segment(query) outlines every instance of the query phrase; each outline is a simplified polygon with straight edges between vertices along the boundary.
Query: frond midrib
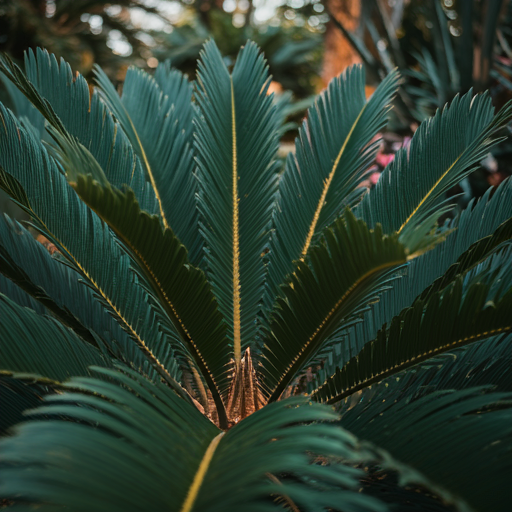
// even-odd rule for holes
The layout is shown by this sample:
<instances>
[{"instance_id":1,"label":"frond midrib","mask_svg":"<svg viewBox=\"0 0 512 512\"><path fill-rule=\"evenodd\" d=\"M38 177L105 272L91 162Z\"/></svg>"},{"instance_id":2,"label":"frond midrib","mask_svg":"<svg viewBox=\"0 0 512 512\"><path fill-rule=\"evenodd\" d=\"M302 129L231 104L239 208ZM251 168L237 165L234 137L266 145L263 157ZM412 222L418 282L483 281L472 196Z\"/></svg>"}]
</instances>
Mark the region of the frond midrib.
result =
<instances>
[{"instance_id":1,"label":"frond midrib","mask_svg":"<svg viewBox=\"0 0 512 512\"><path fill-rule=\"evenodd\" d=\"M360 284L375 274L387 269L395 267L404 263L404 260L397 260L392 262L383 264L376 267L367 272L353 283L327 315L324 319L318 326L316 330L303 347L283 374L271 392L269 403L279 399L280 396L290 381L312 354L316 347L313 346L315 339L319 337L321 333L331 326L327 324L335 315L341 306Z\"/></svg>"},{"instance_id":2,"label":"frond midrib","mask_svg":"<svg viewBox=\"0 0 512 512\"><path fill-rule=\"evenodd\" d=\"M329 404L333 404L350 396L356 392L381 381L386 378L434 357L450 350L493 336L512 331L512 324L509 326L485 331L463 338L457 340L446 345L424 352L390 368L384 370L368 379L363 380L356 385L348 388L335 396L321 402ZM311 394L311 398L315 401L315 396L322 390L326 383Z\"/></svg>"},{"instance_id":3,"label":"frond midrib","mask_svg":"<svg viewBox=\"0 0 512 512\"><path fill-rule=\"evenodd\" d=\"M241 357L241 315L240 292L240 260L239 237L239 208L238 185L237 150L236 116L234 87L232 75L230 76L231 94L231 109L232 113L231 117L232 131L232 195L233 219L232 228L233 246L232 250L233 264L232 277L233 275L233 336L235 367L239 368Z\"/></svg>"},{"instance_id":4,"label":"frond midrib","mask_svg":"<svg viewBox=\"0 0 512 512\"><path fill-rule=\"evenodd\" d=\"M301 260L303 261L308 251L315 233L317 224L333 179L340 161L358 123L365 110L368 103L366 102L357 117L350 129L336 158L326 181L325 179L321 195L308 232L304 246L301 253Z\"/></svg>"}]
</instances>

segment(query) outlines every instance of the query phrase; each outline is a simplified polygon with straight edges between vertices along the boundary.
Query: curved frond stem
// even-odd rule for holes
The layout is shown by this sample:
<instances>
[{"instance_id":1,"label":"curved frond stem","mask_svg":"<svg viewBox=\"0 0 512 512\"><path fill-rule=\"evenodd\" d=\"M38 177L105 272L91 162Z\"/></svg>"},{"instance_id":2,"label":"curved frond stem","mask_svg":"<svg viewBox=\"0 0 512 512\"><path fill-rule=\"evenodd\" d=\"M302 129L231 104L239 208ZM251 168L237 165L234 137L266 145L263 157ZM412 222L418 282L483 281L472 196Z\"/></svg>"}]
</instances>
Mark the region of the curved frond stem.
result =
<instances>
[{"instance_id":1,"label":"curved frond stem","mask_svg":"<svg viewBox=\"0 0 512 512\"><path fill-rule=\"evenodd\" d=\"M15 194L14 198L36 222L41 228L59 247L64 256L76 266L87 280L90 285L104 301L115 315L121 325L132 338L155 370L168 385L183 398L190 402L192 399L183 387L177 382L150 348L132 323L116 305L109 295L81 262L77 252L71 250L58 234L50 228L49 223L34 209L28 196L21 183L19 183L16 177L10 174L11 170L5 171L0 165L0 182L3 188ZM30 148L30 155L35 159L41 156L35 151L40 151L44 158L46 170L56 174L50 174L61 185L65 184L65 178L58 173L55 163L50 159L42 147L36 146L30 134L25 132L12 118L7 115L3 107L0 115L5 131L5 136L8 138L14 128L18 131L14 137L18 144L28 144L24 148ZM17 172L18 168L13 166L12 172ZM11 130L6 127L8 122ZM24 167L23 172L29 172ZM61 230L61 234L66 233Z\"/></svg>"},{"instance_id":2,"label":"curved frond stem","mask_svg":"<svg viewBox=\"0 0 512 512\"><path fill-rule=\"evenodd\" d=\"M351 359L326 380L310 397L314 400L333 404L388 377L443 353L474 342L512 331L510 313L512 309L512 273L503 263L510 260L512 253L512 245L508 243L508 247L502 247L474 269L471 261L467 261L467 269L461 268L462 273L454 276L449 284L443 283L443 279L438 280L417 299L412 306L404 310L392 320L388 330L385 325L378 333L376 339L365 345L359 354Z\"/></svg>"},{"instance_id":3,"label":"curved frond stem","mask_svg":"<svg viewBox=\"0 0 512 512\"><path fill-rule=\"evenodd\" d=\"M169 226L163 207L161 198L154 178L153 173L144 148L141 142L138 134L134 124L125 107L123 106L125 112L128 120L135 136L141 153L142 159L150 180L151 185L153 189L156 199L158 203L160 215L165 228L169 228Z\"/></svg>"},{"instance_id":4,"label":"curved frond stem","mask_svg":"<svg viewBox=\"0 0 512 512\"><path fill-rule=\"evenodd\" d=\"M313 217L301 255L301 260L303 261L307 253L314 235L316 231L319 218L332 182L340 161L355 129L360 119L363 114L368 103L364 103L363 107L352 125L334 162L332 169L324 183L324 185L317 208L314 213Z\"/></svg>"},{"instance_id":5,"label":"curved frond stem","mask_svg":"<svg viewBox=\"0 0 512 512\"><path fill-rule=\"evenodd\" d=\"M191 402L192 398L184 388L172 377L168 371L153 353L128 320L123 316L121 312L111 300L110 298L75 257L57 237L53 234L39 217L32 211L34 217L38 219L45 228L47 232L51 234L60 245L66 252L67 257L77 266L90 283L116 315L120 322L125 327L140 349L157 372L168 385L182 397Z\"/></svg>"},{"instance_id":6,"label":"curved frond stem","mask_svg":"<svg viewBox=\"0 0 512 512\"><path fill-rule=\"evenodd\" d=\"M264 337L258 379L263 393L269 397L269 402L276 401L298 372L311 360L342 321L351 322L380 295L391 270L401 266L406 262L405 250L396 235L389 237L383 235L379 225L371 231L363 221L355 219L354 215L347 209L344 216L340 218L325 232L321 244L311 248L305 261L299 261L295 272L288 277L288 282L281 288L282 296L277 299L272 312L269 328Z\"/></svg>"},{"instance_id":7,"label":"curved frond stem","mask_svg":"<svg viewBox=\"0 0 512 512\"><path fill-rule=\"evenodd\" d=\"M403 223L397 231L399 235L405 227L416 213L419 211L422 206L435 191L438 186L443 180L450 172L457 163L462 157L464 153L461 153L438 179L434 184L425 194L421 200L408 217Z\"/></svg>"},{"instance_id":8,"label":"curved frond stem","mask_svg":"<svg viewBox=\"0 0 512 512\"><path fill-rule=\"evenodd\" d=\"M437 348L429 350L414 356L381 372L350 387L345 389L342 392L324 402L328 404L334 404L352 395L357 392L381 381L388 377L433 358L441 354L480 340L512 331L512 322L509 326L483 331L464 338L459 339ZM316 392L311 397L314 401L316 398Z\"/></svg>"},{"instance_id":9,"label":"curved frond stem","mask_svg":"<svg viewBox=\"0 0 512 512\"><path fill-rule=\"evenodd\" d=\"M111 228L131 252L158 296L173 325L201 372L210 390L217 409L220 424L225 428L228 424L225 409L221 394L226 383L230 360L229 349L225 342L225 331L221 316L217 309L216 302L202 271L189 265L185 249L171 230L162 228L157 217L149 215L141 210L132 191L121 192L108 186L103 187L91 178L79 175L77 182L72 185L84 202L98 214ZM185 290L196 290L195 308L191 303ZM197 321L196 308L199 304L203 309L203 321Z\"/></svg>"},{"instance_id":10,"label":"curved frond stem","mask_svg":"<svg viewBox=\"0 0 512 512\"><path fill-rule=\"evenodd\" d=\"M191 511L198 494L199 490L204 479L215 451L224 433L223 431L213 438L208 447L200 464L196 474L195 475L192 483L189 489L184 503L181 509L181 512L189 512Z\"/></svg>"},{"instance_id":11,"label":"curved frond stem","mask_svg":"<svg viewBox=\"0 0 512 512\"><path fill-rule=\"evenodd\" d=\"M312 335L303 346L292 362L282 375L271 395L268 401L272 402L278 399L288 384L304 364L307 359L312 355L316 340L323 335L323 331L333 318L349 299L358 287L362 285L366 282L372 282L373 277L381 274L385 271L400 266L405 261L397 260L380 265L369 271L354 282L329 312L321 321Z\"/></svg>"},{"instance_id":12,"label":"curved frond stem","mask_svg":"<svg viewBox=\"0 0 512 512\"><path fill-rule=\"evenodd\" d=\"M233 207L233 223L232 227L233 233L233 349L236 369L240 368L241 352L241 345L240 292L240 260L239 239L239 207L238 184L237 151L236 110L235 112L235 96L233 79L230 75L231 94L232 126L232 185Z\"/></svg>"},{"instance_id":13,"label":"curved frond stem","mask_svg":"<svg viewBox=\"0 0 512 512\"><path fill-rule=\"evenodd\" d=\"M450 104L422 123L416 131L408 147L400 149L393 160L384 170L376 186L365 195L354 210L356 217L364 219L370 227L381 222L384 233L398 233L400 241L407 247L409 254L418 255L438 241L436 229L439 217L454 207L446 197L446 192L474 171L477 164L494 146L503 140L499 133L512 116L512 101L507 104L495 115L490 95L486 93L474 96L471 91L462 96L457 95Z\"/></svg>"}]
</instances>

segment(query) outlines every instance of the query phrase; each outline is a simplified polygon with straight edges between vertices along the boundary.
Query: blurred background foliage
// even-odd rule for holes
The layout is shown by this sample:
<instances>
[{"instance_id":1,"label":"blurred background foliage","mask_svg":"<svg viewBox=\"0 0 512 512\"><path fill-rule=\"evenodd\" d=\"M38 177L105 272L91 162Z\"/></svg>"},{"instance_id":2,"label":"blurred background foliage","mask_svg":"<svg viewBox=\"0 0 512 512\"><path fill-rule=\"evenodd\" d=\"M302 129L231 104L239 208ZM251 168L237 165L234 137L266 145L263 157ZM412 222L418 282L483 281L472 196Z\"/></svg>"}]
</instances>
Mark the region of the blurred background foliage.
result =
<instances>
[{"instance_id":1,"label":"blurred background foliage","mask_svg":"<svg viewBox=\"0 0 512 512\"><path fill-rule=\"evenodd\" d=\"M22 65L24 52L29 48L43 47L68 61L74 69L92 79L92 65L99 64L117 86L121 87L128 66L133 64L150 71L161 61L170 59L172 64L194 79L196 64L203 43L211 36L215 39L228 64L233 63L240 46L248 39L255 40L265 53L273 78L271 90L282 94L291 121L300 122L312 100L312 95L321 91L331 78L353 63L363 63L367 72L367 94L371 93L380 80L394 67L398 67L404 79L388 132L384 136L381 150L369 186L377 180L379 173L398 148L406 144L419 123L459 92L490 89L495 105L499 107L512 97L512 0L109 0L0 0L0 49ZM453 192L463 193L461 202L480 195L490 185L496 185L512 172L512 147L511 143L500 147L482 163L481 169ZM284 138L285 153L291 149L295 131L289 129ZM8 94L3 89L0 99L10 104Z\"/></svg>"},{"instance_id":2,"label":"blurred background foliage","mask_svg":"<svg viewBox=\"0 0 512 512\"><path fill-rule=\"evenodd\" d=\"M70 62L74 69L89 77L94 63L99 64L115 82L122 82L127 66L133 64L148 69L155 68L159 60L171 59L173 65L194 77L196 61L204 41L213 36L229 64L247 39L255 40L265 53L277 88L291 91L300 98L319 92L332 77L354 62L363 62L367 69L370 91L389 70L398 66L406 79L400 99L399 117L405 126L423 119L455 95L472 87L479 91L491 87L493 95L500 104L511 94L512 80L510 69L512 50L512 9L510 0L113 0L0 0L0 48L20 63L26 49L41 46Z\"/></svg>"}]
</instances>

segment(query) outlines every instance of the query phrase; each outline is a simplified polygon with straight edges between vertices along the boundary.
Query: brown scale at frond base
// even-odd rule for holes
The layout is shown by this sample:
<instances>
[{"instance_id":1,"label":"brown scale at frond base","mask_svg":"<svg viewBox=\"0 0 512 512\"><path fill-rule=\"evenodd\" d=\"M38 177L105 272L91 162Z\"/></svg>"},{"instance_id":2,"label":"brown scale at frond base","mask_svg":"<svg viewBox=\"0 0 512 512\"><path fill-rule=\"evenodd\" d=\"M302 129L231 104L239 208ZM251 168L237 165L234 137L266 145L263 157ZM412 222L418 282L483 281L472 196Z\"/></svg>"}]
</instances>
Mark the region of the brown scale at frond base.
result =
<instances>
[{"instance_id":1,"label":"brown scale at frond base","mask_svg":"<svg viewBox=\"0 0 512 512\"><path fill-rule=\"evenodd\" d=\"M237 372L236 369L228 395L227 406L228 425L231 427L260 408L265 404L265 399L259 388L256 373L252 361L250 348L246 348Z\"/></svg>"}]
</instances>

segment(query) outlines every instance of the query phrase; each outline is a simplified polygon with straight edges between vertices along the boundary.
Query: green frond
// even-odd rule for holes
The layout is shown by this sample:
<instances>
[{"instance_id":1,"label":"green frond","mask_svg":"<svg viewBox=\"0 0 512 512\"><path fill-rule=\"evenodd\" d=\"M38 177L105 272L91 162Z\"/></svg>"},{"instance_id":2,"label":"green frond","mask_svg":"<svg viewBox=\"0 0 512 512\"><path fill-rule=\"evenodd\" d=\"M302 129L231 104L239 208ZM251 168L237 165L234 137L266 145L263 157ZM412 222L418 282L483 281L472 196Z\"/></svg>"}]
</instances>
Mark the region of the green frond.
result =
<instances>
[{"instance_id":1,"label":"green frond","mask_svg":"<svg viewBox=\"0 0 512 512\"><path fill-rule=\"evenodd\" d=\"M1 63L0 70L9 78L43 115L51 126L64 136L77 139L95 158L110 182L115 186L120 187L126 185L134 190L139 201L147 211L155 212L156 200L149 185L146 181L140 164L127 138L102 101L97 90L90 94L89 86L81 74L73 74L69 65L62 59L59 65L54 55L38 48L35 55L31 49L26 55L25 62L26 75L13 63L7 60Z\"/></svg>"},{"instance_id":2,"label":"green frond","mask_svg":"<svg viewBox=\"0 0 512 512\"><path fill-rule=\"evenodd\" d=\"M62 252L80 271L85 279L110 309L116 319L132 338L161 377L177 390L182 388L175 382L179 377L179 369L174 359L168 355L172 352L168 332L162 331L155 315L155 309L149 304L147 295L130 268L130 261L106 225L82 203L42 144L21 126L10 112L0 105L0 182L31 215L38 228L42 230L46 237L55 242ZM172 364L165 368L161 361L168 361Z\"/></svg>"},{"instance_id":3,"label":"green frond","mask_svg":"<svg viewBox=\"0 0 512 512\"><path fill-rule=\"evenodd\" d=\"M40 314L51 312L63 323L74 330L78 335L92 344L96 344L96 337L99 337L112 356L139 369L144 373L154 378L155 372L134 342L109 313L109 308L105 309L95 298L92 288L84 284L82 276L67 265L50 256L47 250L33 238L31 234L17 222L7 219L0 219L0 253L1 273L13 280L18 286L2 276L0 283L0 291L19 304L29 307ZM169 353L170 361L163 359L163 364L173 366L173 354Z\"/></svg>"},{"instance_id":4,"label":"green frond","mask_svg":"<svg viewBox=\"0 0 512 512\"><path fill-rule=\"evenodd\" d=\"M154 79L160 88L163 94L169 97L176 110L176 116L181 128L184 132L188 140L192 141L193 133L193 120L196 114L196 105L192 102L193 90L193 84L189 81L187 76L177 69L172 68L170 60L166 60L158 65L155 71Z\"/></svg>"},{"instance_id":5,"label":"green frond","mask_svg":"<svg viewBox=\"0 0 512 512\"><path fill-rule=\"evenodd\" d=\"M29 413L29 421L16 427L15 435L1 442L3 465L0 495L17 503L31 502L43 511L63 507L78 511L133 511L142 509L188 511L240 511L254 512L282 510L282 505L276 500L285 496L306 511L341 509L356 512L376 512L386 510L376 499L363 496L357 492L361 471L350 466L364 461L369 454L358 447L357 440L350 434L331 424L338 416L329 408L297 398L275 404L256 413L223 434L192 406L179 399L165 386L147 381L133 372L122 373L103 369L94 369L104 379L76 378L65 384L66 392L47 396L43 406ZM314 464L317 457L329 460L330 464Z\"/></svg>"},{"instance_id":6,"label":"green frond","mask_svg":"<svg viewBox=\"0 0 512 512\"><path fill-rule=\"evenodd\" d=\"M279 140L276 128L279 121L271 96L266 94L270 80L266 63L257 46L250 41L240 52L231 76L214 42L205 43L198 69L198 89L196 96L199 112L196 121L196 142L199 210L205 221L201 229L205 242L207 274L222 312L229 326L228 333L233 342L236 365L240 359L242 350L254 340L257 328L256 320L263 295L265 274L263 255L267 245L277 183L277 169L279 164L275 161Z\"/></svg>"},{"instance_id":7,"label":"green frond","mask_svg":"<svg viewBox=\"0 0 512 512\"><path fill-rule=\"evenodd\" d=\"M512 363L512 334L508 333L494 336L460 348L420 364L411 370L398 375L399 379L402 383L407 394L433 392L437 390L461 390L481 386L492 386L492 390L512 392L512 374L510 370Z\"/></svg>"},{"instance_id":8,"label":"green frond","mask_svg":"<svg viewBox=\"0 0 512 512\"><path fill-rule=\"evenodd\" d=\"M410 253L429 245L432 241L429 235L436 225L438 218L452 207L444 200L444 193L471 173L492 147L501 140L495 135L512 116L512 103L507 104L495 117L490 95L482 94L473 97L470 92L461 97L457 96L452 102L430 119L422 123L414 135L409 147L398 151L393 161L383 172L376 186L366 195L353 212L371 226L380 221L385 233L399 233L400 239L407 247Z\"/></svg>"},{"instance_id":9,"label":"green frond","mask_svg":"<svg viewBox=\"0 0 512 512\"><path fill-rule=\"evenodd\" d=\"M163 229L158 216L152 216L141 210L131 189L122 192L109 186L102 186L90 176L79 175L74 188L85 203L95 211L113 230L132 253L187 349L206 381L221 415L224 408L220 395L226 394L232 367L232 359L231 348L226 339L226 328L209 284L203 271L190 265L185 248L169 228Z\"/></svg>"},{"instance_id":10,"label":"green frond","mask_svg":"<svg viewBox=\"0 0 512 512\"><path fill-rule=\"evenodd\" d=\"M456 351L451 358L437 359L436 363L417 367L416 371L399 374L365 390L351 406L349 401L341 409L343 427L358 433L358 437L372 442L388 451L399 460L419 470L429 478L466 500L473 510L506 511L512 499L511 489L505 482L512 469L512 424L511 420L512 402L510 369L512 349L512 337L508 335L490 339Z\"/></svg>"},{"instance_id":11,"label":"green frond","mask_svg":"<svg viewBox=\"0 0 512 512\"><path fill-rule=\"evenodd\" d=\"M453 265L452 271L458 268L457 260L474 244L485 238L478 246L484 249L482 259L499 243L508 237L505 231L492 235L502 224L512 217L512 180L507 179L498 188L490 188L478 202L472 200L466 209L446 226L447 237L444 242L436 245L433 249L408 262L407 267L400 271L397 279L392 282L390 289L381 294L379 302L361 316L361 321L352 326L341 325L325 344L325 350L319 353L318 359L322 361L322 368L317 371L315 378L308 386L308 392L312 392L340 367L358 353L364 345L375 338L379 329L412 303L429 285L442 276Z\"/></svg>"},{"instance_id":12,"label":"green frond","mask_svg":"<svg viewBox=\"0 0 512 512\"><path fill-rule=\"evenodd\" d=\"M95 68L96 79L101 91L102 96L119 121L146 171L159 204L160 214L165 228L171 228L189 250L190 259L196 266L202 259L202 241L199 233L197 208L195 195L197 186L194 174L195 166L192 150L192 119L194 112L192 101L192 86L181 72L171 69L161 64L157 70L158 81L142 70L132 67L128 68L121 98L105 73L99 67Z\"/></svg>"},{"instance_id":13,"label":"green frond","mask_svg":"<svg viewBox=\"0 0 512 512\"><path fill-rule=\"evenodd\" d=\"M365 345L359 354L350 360L310 396L314 400L330 403L334 403L391 375L455 348L512 330L512 269L503 264L512 257L512 244L508 244L465 275L456 274L451 283L439 290L435 285L424 296L417 299L412 306L406 309L393 319L388 329L384 327L378 334L375 340Z\"/></svg>"},{"instance_id":14,"label":"green frond","mask_svg":"<svg viewBox=\"0 0 512 512\"><path fill-rule=\"evenodd\" d=\"M396 71L389 74L381 83L368 102L365 93L365 72L363 66L353 66L333 80L308 111L307 119L299 130L299 136L295 144L295 153L288 156L285 169L280 179L278 202L274 217L274 228L269 255L266 302L271 306L286 276L294 270L294 262L305 257L310 246L317 243L324 228L332 223L343 211L345 207L352 206L365 190L359 187L375 157L379 145L371 141L386 125L392 99L398 87L399 76Z\"/></svg>"},{"instance_id":15,"label":"green frond","mask_svg":"<svg viewBox=\"0 0 512 512\"><path fill-rule=\"evenodd\" d=\"M228 431L220 440L196 498L193 510L236 510L241 508L245 511L280 510L281 504L272 502L265 496L280 497L284 504L291 501L299 510L310 511L333 509L370 511L384 509L378 502L359 495L357 489L359 471L349 465L365 461L371 454L359 448L356 439L342 430L332 429L329 423L337 416L329 409L316 409L303 398L297 397L270 405L256 412ZM313 464L318 457L330 462L323 465Z\"/></svg>"},{"instance_id":16,"label":"green frond","mask_svg":"<svg viewBox=\"0 0 512 512\"><path fill-rule=\"evenodd\" d=\"M282 297L278 298L272 313L269 330L265 335L260 372L260 380L265 393L270 396L270 401L277 400L291 380L315 354L327 338L342 320L346 321L357 314L371 302L383 285L384 277L406 261L404 249L395 236L384 236L378 224L374 230L369 230L364 222L356 219L347 208L345 215L336 221L331 228L325 231L325 239L321 245L312 247L306 260L299 263L296 270L282 289Z\"/></svg>"},{"instance_id":17,"label":"green frond","mask_svg":"<svg viewBox=\"0 0 512 512\"><path fill-rule=\"evenodd\" d=\"M52 392L55 386L49 379L23 374L13 374L0 371L0 395L2 399L2 413L0 416L0 435L4 436L8 434L11 427L19 423L24 420L23 413L25 410L32 409L41 405L43 400L43 396Z\"/></svg>"},{"instance_id":18,"label":"green frond","mask_svg":"<svg viewBox=\"0 0 512 512\"><path fill-rule=\"evenodd\" d=\"M0 274L0 293L1 293L20 306L28 308L34 311L38 314L47 314L47 309L39 302L13 282L2 274Z\"/></svg>"},{"instance_id":19,"label":"green frond","mask_svg":"<svg viewBox=\"0 0 512 512\"><path fill-rule=\"evenodd\" d=\"M2 355L0 365L2 371L38 374L56 381L63 381L72 376L89 375L88 365L111 366L111 362L97 349L51 318L39 315L33 311L18 305L3 295L0 295L0 315L2 319L0 326L0 351Z\"/></svg>"},{"instance_id":20,"label":"green frond","mask_svg":"<svg viewBox=\"0 0 512 512\"><path fill-rule=\"evenodd\" d=\"M0 73L0 81L6 89L12 102L16 116L21 120L28 120L37 131L40 139L44 135L44 124L45 120L43 116L29 100L4 74ZM2 69L0 62L0 70Z\"/></svg>"},{"instance_id":21,"label":"green frond","mask_svg":"<svg viewBox=\"0 0 512 512\"><path fill-rule=\"evenodd\" d=\"M49 510L65 505L75 510L137 510L146 507L156 510L179 510L179 506L171 506L173 501L178 504L186 489L185 482L193 477L196 462L200 457L204 445L218 430L192 406L180 399L164 385L156 386L136 374L125 375L97 368L95 373L112 382L103 382L96 379L73 379L67 384L68 393L46 397L46 406L32 414L32 420L18 428L18 435L3 441L3 462L18 463L6 470L1 496L17 498L21 496ZM61 421L61 416L75 421ZM91 492L93 481L97 492ZM68 481L63 487L63 478Z\"/></svg>"}]
</instances>

